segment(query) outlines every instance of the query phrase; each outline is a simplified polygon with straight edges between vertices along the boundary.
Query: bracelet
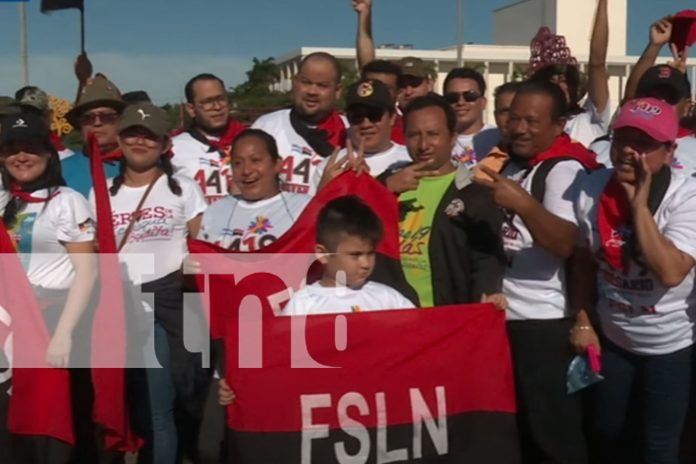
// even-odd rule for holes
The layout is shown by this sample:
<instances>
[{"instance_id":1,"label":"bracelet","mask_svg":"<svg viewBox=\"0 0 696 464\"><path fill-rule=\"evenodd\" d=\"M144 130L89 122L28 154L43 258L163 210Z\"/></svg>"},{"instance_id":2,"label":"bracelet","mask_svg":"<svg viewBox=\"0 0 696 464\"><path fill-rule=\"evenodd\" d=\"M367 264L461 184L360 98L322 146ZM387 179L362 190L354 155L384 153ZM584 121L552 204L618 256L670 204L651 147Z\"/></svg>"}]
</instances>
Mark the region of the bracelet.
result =
<instances>
[{"instance_id":1,"label":"bracelet","mask_svg":"<svg viewBox=\"0 0 696 464\"><path fill-rule=\"evenodd\" d=\"M577 330L586 331L593 330L593 327L589 325L576 325L570 330L572 331Z\"/></svg>"}]
</instances>

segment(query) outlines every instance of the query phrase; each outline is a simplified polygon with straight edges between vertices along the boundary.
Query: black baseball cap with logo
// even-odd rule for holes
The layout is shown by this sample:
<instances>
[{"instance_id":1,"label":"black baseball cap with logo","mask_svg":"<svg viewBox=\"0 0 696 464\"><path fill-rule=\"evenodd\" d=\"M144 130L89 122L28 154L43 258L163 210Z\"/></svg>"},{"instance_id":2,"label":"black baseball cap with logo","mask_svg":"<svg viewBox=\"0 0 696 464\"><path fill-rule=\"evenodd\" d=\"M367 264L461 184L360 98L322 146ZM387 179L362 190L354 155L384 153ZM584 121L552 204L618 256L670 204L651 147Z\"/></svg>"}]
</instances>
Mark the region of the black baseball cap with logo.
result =
<instances>
[{"instance_id":1,"label":"black baseball cap with logo","mask_svg":"<svg viewBox=\"0 0 696 464\"><path fill-rule=\"evenodd\" d=\"M0 147L8 143L18 141L34 142L46 145L50 147L50 129L41 116L37 114L24 112L19 114L4 117L0 123Z\"/></svg>"},{"instance_id":2,"label":"black baseball cap with logo","mask_svg":"<svg viewBox=\"0 0 696 464\"><path fill-rule=\"evenodd\" d=\"M640 79L636 93L636 97L641 98L654 97L675 105L683 100L691 97L691 87L686 75L680 71L668 65L658 65L648 69Z\"/></svg>"},{"instance_id":3,"label":"black baseball cap with logo","mask_svg":"<svg viewBox=\"0 0 696 464\"><path fill-rule=\"evenodd\" d=\"M361 105L376 108L382 110L389 110L394 108L395 103L389 90L385 84L380 81L368 79L362 79L351 86L347 91L345 101L346 109L356 105Z\"/></svg>"}]
</instances>

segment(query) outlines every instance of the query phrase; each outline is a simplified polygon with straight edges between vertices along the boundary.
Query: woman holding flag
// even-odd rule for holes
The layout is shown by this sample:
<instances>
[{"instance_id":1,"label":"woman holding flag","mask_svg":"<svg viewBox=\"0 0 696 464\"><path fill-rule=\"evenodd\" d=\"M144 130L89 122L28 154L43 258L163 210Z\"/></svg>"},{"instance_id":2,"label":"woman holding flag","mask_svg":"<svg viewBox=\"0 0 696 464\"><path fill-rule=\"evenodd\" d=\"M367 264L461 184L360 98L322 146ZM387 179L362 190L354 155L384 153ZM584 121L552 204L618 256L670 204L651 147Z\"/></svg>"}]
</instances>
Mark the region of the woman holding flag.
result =
<instances>
[{"instance_id":1,"label":"woman holding flag","mask_svg":"<svg viewBox=\"0 0 696 464\"><path fill-rule=\"evenodd\" d=\"M148 401L136 414L146 410L143 419L143 432L146 444L140 453L139 462L151 462L157 464L172 464L176 462L178 450L191 440L183 425L175 422L175 407L182 410L176 417L201 415L203 398L196 402L196 392L201 390L199 383L209 382L200 371L200 360L186 349L183 342L183 279L181 268L186 249L185 242L187 236L195 237L198 233L202 214L206 207L202 191L193 180L174 174L171 159L170 123L165 110L145 102L129 106L124 110L118 130L118 143L123 155L120 162L120 173L108 183L113 229L120 261L125 264L130 282L142 288L142 293L154 293L154 320L143 312L135 318L139 325L137 331L147 331L147 337L154 341L155 360L145 355L145 374L147 386L139 390ZM91 197L93 203L99 203L93 190Z\"/></svg>"},{"instance_id":2,"label":"woman holding flag","mask_svg":"<svg viewBox=\"0 0 696 464\"><path fill-rule=\"evenodd\" d=\"M59 155L51 143L50 130L40 117L27 113L11 116L2 121L0 133L0 173L11 194L8 202L0 207L2 218L0 226L0 252L7 255L18 251L27 279L14 274L3 275L4 285L1 305L9 312L14 343L12 361L14 365L11 401L13 405L7 418L9 432L13 434L10 449L3 449L0 454L7 453L19 462L46 463L62 463L67 461L75 442L73 413L75 406L73 389L82 370L68 369L79 323L88 305L97 276L94 249L95 228L89 205L82 195L65 186L61 173ZM0 420L5 421L6 412L1 409L7 398L7 392L2 391L0 401ZM10 293L24 292L20 305L14 304ZM4 255L3 270L7 271L11 263Z\"/></svg>"}]
</instances>

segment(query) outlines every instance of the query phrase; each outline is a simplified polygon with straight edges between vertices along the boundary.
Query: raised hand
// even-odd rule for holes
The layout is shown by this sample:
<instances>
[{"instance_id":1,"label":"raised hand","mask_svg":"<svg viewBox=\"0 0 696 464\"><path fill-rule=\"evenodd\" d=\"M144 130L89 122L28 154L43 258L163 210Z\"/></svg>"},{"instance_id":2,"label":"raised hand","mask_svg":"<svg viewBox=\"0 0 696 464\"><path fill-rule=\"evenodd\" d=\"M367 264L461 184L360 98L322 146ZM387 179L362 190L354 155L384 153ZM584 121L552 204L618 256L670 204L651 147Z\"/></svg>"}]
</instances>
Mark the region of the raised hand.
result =
<instances>
[{"instance_id":1,"label":"raised hand","mask_svg":"<svg viewBox=\"0 0 696 464\"><path fill-rule=\"evenodd\" d=\"M529 201L536 201L518 183L506 178L488 167L483 165L479 168L493 180L487 180L481 177L475 177L473 181L478 184L488 188L491 192L495 203L500 207L516 213L520 212L520 210L529 205Z\"/></svg>"},{"instance_id":2,"label":"raised hand","mask_svg":"<svg viewBox=\"0 0 696 464\"><path fill-rule=\"evenodd\" d=\"M671 16L667 16L657 21L651 25L650 30L650 40L651 44L658 46L662 46L670 41L672 30L673 24L672 26Z\"/></svg>"},{"instance_id":3,"label":"raised hand","mask_svg":"<svg viewBox=\"0 0 696 464\"><path fill-rule=\"evenodd\" d=\"M92 76L93 70L92 64L87 56L86 52L82 52L77 58L74 64L74 68L75 74L79 82L84 85L91 76Z\"/></svg>"},{"instance_id":4,"label":"raised hand","mask_svg":"<svg viewBox=\"0 0 696 464\"><path fill-rule=\"evenodd\" d=\"M648 199L652 178L652 174L646 160L645 154L635 152L632 155L636 173L636 178L634 183L621 183L624 189L633 209L640 207L647 207L648 203Z\"/></svg>"},{"instance_id":5,"label":"raised hand","mask_svg":"<svg viewBox=\"0 0 696 464\"><path fill-rule=\"evenodd\" d=\"M676 69L685 74L686 74L687 70L687 61L689 49L688 47L684 47L686 48L680 52L674 43L670 46L673 58L674 59L667 64Z\"/></svg>"},{"instance_id":6,"label":"raised hand","mask_svg":"<svg viewBox=\"0 0 696 464\"><path fill-rule=\"evenodd\" d=\"M400 170L386 179L386 187L392 192L398 194L408 191L416 190L419 184L419 180L424 177L428 177L435 176L440 174L438 170L433 170L427 169L432 165L433 161L431 158L430 160L418 162L408 166Z\"/></svg>"},{"instance_id":7,"label":"raised hand","mask_svg":"<svg viewBox=\"0 0 696 464\"><path fill-rule=\"evenodd\" d=\"M370 12L372 7L372 0L352 0L352 6L355 12L361 15L365 14Z\"/></svg>"}]
</instances>

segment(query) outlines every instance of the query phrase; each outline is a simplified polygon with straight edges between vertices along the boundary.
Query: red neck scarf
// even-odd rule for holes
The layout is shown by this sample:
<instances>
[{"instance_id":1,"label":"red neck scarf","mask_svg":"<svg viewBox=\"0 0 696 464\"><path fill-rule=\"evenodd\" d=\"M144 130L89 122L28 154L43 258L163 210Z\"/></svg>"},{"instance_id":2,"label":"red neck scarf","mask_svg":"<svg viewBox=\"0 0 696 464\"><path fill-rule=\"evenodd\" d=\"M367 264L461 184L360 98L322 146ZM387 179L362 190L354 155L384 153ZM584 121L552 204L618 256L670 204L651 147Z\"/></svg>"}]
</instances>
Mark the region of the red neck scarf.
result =
<instances>
[{"instance_id":1,"label":"red neck scarf","mask_svg":"<svg viewBox=\"0 0 696 464\"><path fill-rule=\"evenodd\" d=\"M627 233L631 218L631 207L626 193L614 174L607 184L600 198L598 209L597 223L599 231L600 245L605 260L612 268L628 270L628 262L624 258L624 246L630 238Z\"/></svg>"},{"instance_id":2,"label":"red neck scarf","mask_svg":"<svg viewBox=\"0 0 696 464\"><path fill-rule=\"evenodd\" d=\"M65 150L65 147L61 139L57 134L53 133L51 133L49 137L51 143L55 149L59 152Z\"/></svg>"},{"instance_id":3,"label":"red neck scarf","mask_svg":"<svg viewBox=\"0 0 696 464\"><path fill-rule=\"evenodd\" d=\"M578 161L586 170L593 170L597 169L601 166L596 160L596 154L589 150L582 144L573 140L566 134L562 134L557 138L549 149L537 155L529 161L529 166L532 167L545 161L557 158L570 158Z\"/></svg>"},{"instance_id":4,"label":"red neck scarf","mask_svg":"<svg viewBox=\"0 0 696 464\"><path fill-rule=\"evenodd\" d=\"M631 209L630 202L624 189L614 174L609 180L599 199L597 218L597 225L599 230L600 246L604 260L613 268L617 270L629 271L631 258L635 261L640 259L634 238ZM648 206L653 216L662 202L670 182L670 171L669 167L665 167L653 176L648 201Z\"/></svg>"},{"instance_id":5,"label":"red neck scarf","mask_svg":"<svg viewBox=\"0 0 696 464\"><path fill-rule=\"evenodd\" d=\"M344 147L346 142L346 129L343 121L338 112L334 110L324 121L317 126L318 129L325 131L328 135L328 142L335 147Z\"/></svg>"},{"instance_id":6,"label":"red neck scarf","mask_svg":"<svg viewBox=\"0 0 696 464\"><path fill-rule=\"evenodd\" d=\"M210 139L203 134L199 129L195 127L190 132L193 137L215 150L219 151L223 155L228 155L232 144L238 135L248 127L236 120L230 118L226 130L219 140Z\"/></svg>"},{"instance_id":7,"label":"red neck scarf","mask_svg":"<svg viewBox=\"0 0 696 464\"><path fill-rule=\"evenodd\" d=\"M688 137L692 137L695 135L693 131L689 129L681 127L680 126L678 131L677 138L678 139Z\"/></svg>"},{"instance_id":8,"label":"red neck scarf","mask_svg":"<svg viewBox=\"0 0 696 464\"><path fill-rule=\"evenodd\" d=\"M10 192L13 197L18 199L26 203L45 203L60 194L60 191L53 192L53 193L46 197L35 197L31 195L31 193L23 191L17 184L12 184Z\"/></svg>"}]
</instances>

